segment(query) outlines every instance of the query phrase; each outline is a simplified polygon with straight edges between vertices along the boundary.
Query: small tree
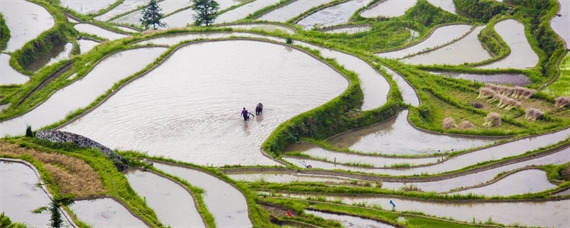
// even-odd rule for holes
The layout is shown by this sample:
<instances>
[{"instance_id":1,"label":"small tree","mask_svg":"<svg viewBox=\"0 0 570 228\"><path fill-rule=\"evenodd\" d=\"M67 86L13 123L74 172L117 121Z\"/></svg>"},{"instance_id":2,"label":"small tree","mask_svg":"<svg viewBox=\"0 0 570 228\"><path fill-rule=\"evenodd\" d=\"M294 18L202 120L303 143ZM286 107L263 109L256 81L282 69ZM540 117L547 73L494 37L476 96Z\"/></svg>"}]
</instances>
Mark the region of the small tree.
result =
<instances>
[{"instance_id":1,"label":"small tree","mask_svg":"<svg viewBox=\"0 0 570 228\"><path fill-rule=\"evenodd\" d=\"M195 22L194 24L198 26L205 25L207 26L212 25L216 17L217 10L219 9L219 5L216 1L212 0L193 0L191 1L195 4L191 7L197 14L193 16Z\"/></svg>"},{"instance_id":2,"label":"small tree","mask_svg":"<svg viewBox=\"0 0 570 228\"><path fill-rule=\"evenodd\" d=\"M143 9L143 16L140 20L140 21L145 28L146 31L150 26L153 26L153 29L156 30L158 25L160 27L164 27L167 25L166 24L159 21L163 18L163 14L160 13L161 9L158 5L156 1L157 0L151 0L148 6Z\"/></svg>"}]
</instances>

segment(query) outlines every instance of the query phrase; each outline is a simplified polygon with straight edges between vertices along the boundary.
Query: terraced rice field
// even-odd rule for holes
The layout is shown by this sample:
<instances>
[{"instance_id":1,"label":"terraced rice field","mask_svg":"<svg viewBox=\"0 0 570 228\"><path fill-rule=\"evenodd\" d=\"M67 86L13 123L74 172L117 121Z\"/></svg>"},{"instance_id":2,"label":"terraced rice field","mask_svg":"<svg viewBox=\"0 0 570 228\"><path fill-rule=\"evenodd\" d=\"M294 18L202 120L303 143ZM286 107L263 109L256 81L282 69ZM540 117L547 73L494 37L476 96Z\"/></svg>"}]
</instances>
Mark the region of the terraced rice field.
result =
<instances>
[{"instance_id":1,"label":"terraced rice field","mask_svg":"<svg viewBox=\"0 0 570 228\"><path fill-rule=\"evenodd\" d=\"M570 222L570 98L561 86L569 76L562 59L567 54L568 2L534 0L475 3L445 0L375 1L370 0L320 1L218 0L219 8L212 26L194 27L194 1L170 0L158 1L166 27L155 31L143 31L140 19L150 1L85 1L6 0L1 3L0 38L0 136L0 215L24 227L49 227L53 205L69 205L56 211L63 217L62 224L68 227L481 227L513 226L566 227ZM252 113L258 103L263 103L263 111L244 119L240 114L243 108ZM93 173L80 184L75 182L81 173ZM44 128L65 133L57 137ZM88 186L99 186L87 192Z\"/></svg>"}]
</instances>

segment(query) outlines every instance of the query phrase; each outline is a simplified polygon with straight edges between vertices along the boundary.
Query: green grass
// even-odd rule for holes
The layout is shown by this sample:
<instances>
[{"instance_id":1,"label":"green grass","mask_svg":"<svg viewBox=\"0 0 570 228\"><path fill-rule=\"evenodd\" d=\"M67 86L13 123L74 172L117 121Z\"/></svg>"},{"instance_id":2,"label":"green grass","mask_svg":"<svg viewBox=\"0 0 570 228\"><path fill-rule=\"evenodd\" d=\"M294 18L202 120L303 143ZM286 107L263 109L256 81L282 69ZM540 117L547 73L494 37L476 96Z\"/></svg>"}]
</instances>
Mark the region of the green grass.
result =
<instances>
[{"instance_id":1,"label":"green grass","mask_svg":"<svg viewBox=\"0 0 570 228\"><path fill-rule=\"evenodd\" d=\"M553 83L546 87L544 91L547 93L557 96L570 96L570 56L569 52L567 52L564 57L559 66L560 70L560 72L557 80Z\"/></svg>"},{"instance_id":2,"label":"green grass","mask_svg":"<svg viewBox=\"0 0 570 228\"><path fill-rule=\"evenodd\" d=\"M0 51L5 49L8 42L10 38L10 31L6 24L5 19L4 19L2 14L0 14Z\"/></svg>"}]
</instances>

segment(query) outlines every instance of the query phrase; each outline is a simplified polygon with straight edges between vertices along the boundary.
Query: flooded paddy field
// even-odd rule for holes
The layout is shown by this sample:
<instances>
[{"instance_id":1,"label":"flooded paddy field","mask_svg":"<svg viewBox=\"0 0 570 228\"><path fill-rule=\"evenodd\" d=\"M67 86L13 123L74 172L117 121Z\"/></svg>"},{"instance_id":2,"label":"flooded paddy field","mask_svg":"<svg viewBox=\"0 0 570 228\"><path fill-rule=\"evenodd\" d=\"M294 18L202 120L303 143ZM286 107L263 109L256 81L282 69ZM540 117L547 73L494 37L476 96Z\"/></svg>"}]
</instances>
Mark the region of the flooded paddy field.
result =
<instances>
[{"instance_id":1,"label":"flooded paddy field","mask_svg":"<svg viewBox=\"0 0 570 228\"><path fill-rule=\"evenodd\" d=\"M556 1L558 2L560 6L559 10L555 16L551 19L551 26L554 31L559 35L562 40L564 40L567 49L569 48L570 38L570 29L568 25L569 25L570 17L570 3L569 1L561 0Z\"/></svg>"},{"instance_id":2,"label":"flooded paddy field","mask_svg":"<svg viewBox=\"0 0 570 228\"><path fill-rule=\"evenodd\" d=\"M100 199L84 200L77 200L69 207L80 220L93 227L149 227L149 226L135 216L131 212L118 202L111 198L98 198Z\"/></svg>"},{"instance_id":3,"label":"flooded paddy field","mask_svg":"<svg viewBox=\"0 0 570 228\"><path fill-rule=\"evenodd\" d=\"M444 45L462 37L470 31L471 25L459 24L454 25L450 25L442 26L433 30L431 34L424 40L410 46L401 49L379 53L376 54L376 56L384 58L398 59L414 54Z\"/></svg>"},{"instance_id":4,"label":"flooded paddy field","mask_svg":"<svg viewBox=\"0 0 570 228\"><path fill-rule=\"evenodd\" d=\"M176 227L183 226L206 227L195 205L195 201L190 192L178 184L169 179L153 173L137 170L133 170L126 174L129 183L136 193L143 198L150 208L153 208L159 220L166 225ZM175 208L171 205L177 205Z\"/></svg>"},{"instance_id":5,"label":"flooded paddy field","mask_svg":"<svg viewBox=\"0 0 570 228\"><path fill-rule=\"evenodd\" d=\"M284 192L295 198L324 186L331 186L325 196L312 196L314 201L327 199L358 206L422 212L427 220L456 219L470 224L494 222L502 226L534 226L563 227L570 222L566 173L552 170L567 170L570 161L568 107L542 87L565 76L565 71L555 72L558 53L564 52L557 37L548 29L544 35L536 26L549 26L564 40L568 6L561 2L561 9L552 18L554 0L534 10L532 4L487 2L502 9L480 18L470 5L461 6L475 17L471 18L450 0L427 0L433 7L400 17L418 1L382 1L360 0L334 1L220 0L214 28L194 26L192 2L179 0L158 1L168 28L149 32L140 28L141 9L149 0L94 1L80 0L42 1L8 0L0 9L6 23L0 23L1 69L0 104L0 135L17 147L40 149L45 152L76 156L98 171L105 186L104 196L86 194L65 210L76 215L78 220L94 227L210 226L267 227L278 225L299 226L297 205L277 196ZM42 167L55 165L42 159L27 167L0 162L0 210L16 222L29 222L30 226L45 227L49 222L49 210L34 215L31 211L50 204L50 196L63 194L74 185L49 180L58 173ZM481 117L490 110L470 110L462 99L481 85L422 74L418 70L446 72L436 74L488 83L524 86L539 91L523 107L499 112L507 124L464 132L472 135L440 134L440 113ZM68 118L69 122L48 127L77 133L118 151L131 172L88 149L76 149L70 144L49 143L23 136L28 125L35 131ZM477 73L453 73L473 71L470 64L492 59L477 36L485 26L492 26L511 49L511 54L485 65L477 65ZM350 215L308 207L306 211L349 227L387 225L356 209ZM48 66L71 57L73 61L61 79L43 81L59 73ZM243 107L252 112L258 102L265 104L264 112L246 121L239 115ZM546 112L534 121L524 116L529 104ZM307 222L317 227L330 227L333 223L306 216ZM341 72L354 73L360 92ZM409 225L404 216L390 221L393 226ZM33 48L48 44L52 53ZM405 46L400 49L376 53L380 49ZM382 194L364 196L363 190ZM121 80L139 74L127 83ZM41 83L44 89L30 91ZM510 137L517 140L495 143ZM284 214L292 209L293 219Z\"/></svg>"}]
</instances>

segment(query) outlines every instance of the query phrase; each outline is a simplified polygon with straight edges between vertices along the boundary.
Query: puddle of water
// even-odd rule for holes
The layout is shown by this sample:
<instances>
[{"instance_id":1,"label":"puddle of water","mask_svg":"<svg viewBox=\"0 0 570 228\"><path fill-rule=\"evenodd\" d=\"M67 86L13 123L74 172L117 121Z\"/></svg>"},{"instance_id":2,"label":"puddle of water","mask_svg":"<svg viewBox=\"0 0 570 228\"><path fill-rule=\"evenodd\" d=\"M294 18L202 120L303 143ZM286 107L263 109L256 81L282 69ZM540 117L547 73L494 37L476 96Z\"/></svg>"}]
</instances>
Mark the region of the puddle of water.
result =
<instances>
[{"instance_id":1,"label":"puddle of water","mask_svg":"<svg viewBox=\"0 0 570 228\"><path fill-rule=\"evenodd\" d=\"M124 0L123 2L114 8L101 15L95 17L96 20L102 21L106 21L116 16L130 11L138 8L139 7L146 5L151 1L149 0ZM160 12L164 14L164 10Z\"/></svg>"},{"instance_id":2,"label":"puddle of water","mask_svg":"<svg viewBox=\"0 0 570 228\"><path fill-rule=\"evenodd\" d=\"M280 45L264 42L244 40L231 40L227 41L207 42L188 45L178 50L161 65L145 76L125 86L116 94L96 109L63 129L86 136L112 148L120 148L147 152L152 156L161 156L202 165L278 165L260 153L260 147L263 142L279 124L294 116L312 109L340 95L348 85L348 81L332 68L301 51ZM265 105L263 114L245 123L240 115L243 106L251 111L259 101Z\"/></svg>"},{"instance_id":3,"label":"puddle of water","mask_svg":"<svg viewBox=\"0 0 570 228\"><path fill-rule=\"evenodd\" d=\"M334 0L298 0L291 3L273 10L270 12L259 17L258 20L265 21L286 22L301 14L302 13L307 11L315 7L332 2Z\"/></svg>"},{"instance_id":4,"label":"puddle of water","mask_svg":"<svg viewBox=\"0 0 570 228\"><path fill-rule=\"evenodd\" d=\"M24 68L25 70L34 71L34 72L40 70L42 67L51 65L52 64L58 62L62 60L69 59L69 56L73 48L73 43L61 43L61 44L53 47L51 51L43 56L42 56Z\"/></svg>"},{"instance_id":5,"label":"puddle of water","mask_svg":"<svg viewBox=\"0 0 570 228\"><path fill-rule=\"evenodd\" d=\"M138 170L133 170L125 175L130 185L139 196L144 199L148 206L153 209L157 217L165 226L180 227L206 227L197 209L192 195L183 187L168 179L152 173Z\"/></svg>"},{"instance_id":6,"label":"puddle of water","mask_svg":"<svg viewBox=\"0 0 570 228\"><path fill-rule=\"evenodd\" d=\"M31 125L35 130L58 121L64 119L67 114L79 108L87 106L97 98L104 93L120 80L135 73L154 61L154 60L167 49L159 46L151 48L141 48L122 51L114 54L104 59L89 73L80 80L57 91L43 103L34 109L19 117L1 122L0 125L0 135L5 136L23 134L27 125Z\"/></svg>"},{"instance_id":7,"label":"puddle of water","mask_svg":"<svg viewBox=\"0 0 570 228\"><path fill-rule=\"evenodd\" d=\"M324 158L330 162L334 162L342 164L350 163L355 164L367 164L371 165L375 167L389 167L396 164L401 164L406 163L412 165L419 165L423 164L434 163L443 158L443 156L436 157L420 158L411 158L385 157L356 154L339 152L335 151L327 150L316 145L311 143L303 143L301 144L295 144L286 148L286 152L295 151L299 151L305 154L315 158Z\"/></svg>"},{"instance_id":8,"label":"puddle of water","mask_svg":"<svg viewBox=\"0 0 570 228\"><path fill-rule=\"evenodd\" d=\"M388 68L384 66L381 67L383 68L386 72L392 76L392 78L397 84L403 98L403 102L407 104L411 105L415 107L419 106L420 102L419 98L414 88L399 74Z\"/></svg>"},{"instance_id":9,"label":"puddle of water","mask_svg":"<svg viewBox=\"0 0 570 228\"><path fill-rule=\"evenodd\" d=\"M99 0L95 1L91 0L59 0L60 5L66 8L73 10L78 13L83 14L97 13L100 10L107 8L117 0Z\"/></svg>"},{"instance_id":10,"label":"puddle of water","mask_svg":"<svg viewBox=\"0 0 570 228\"><path fill-rule=\"evenodd\" d=\"M80 54L84 54L88 52L96 46L100 44L101 43L93 40L87 39L78 39L77 42L80 48Z\"/></svg>"},{"instance_id":11,"label":"puddle of water","mask_svg":"<svg viewBox=\"0 0 570 228\"><path fill-rule=\"evenodd\" d=\"M37 185L40 184L39 180L34 171L29 167L21 163L0 161L0 211L10 218L12 222L22 222L29 226L39 227L43 227L50 223L51 214L48 210L38 214L31 212L41 207L47 207L51 201L45 191Z\"/></svg>"},{"instance_id":12,"label":"puddle of water","mask_svg":"<svg viewBox=\"0 0 570 228\"><path fill-rule=\"evenodd\" d=\"M551 20L551 26L554 31L565 41L567 49L570 42L570 30L569 25L570 19L569 14L570 16L570 1L566 0L558 0L559 6L560 7L558 13L560 16L555 15Z\"/></svg>"},{"instance_id":13,"label":"puddle of water","mask_svg":"<svg viewBox=\"0 0 570 228\"><path fill-rule=\"evenodd\" d=\"M18 84L22 84L26 83L29 79L29 77L15 70L10 66L9 61L11 57L9 54L4 53L0 53L0 75L1 73L0 81L0 85Z\"/></svg>"},{"instance_id":14,"label":"puddle of water","mask_svg":"<svg viewBox=\"0 0 570 228\"><path fill-rule=\"evenodd\" d=\"M379 53L376 54L376 56L384 58L398 59L413 54L443 45L453 41L461 37L470 31L471 25L459 24L454 25L450 25L444 26L439 27L433 31L428 38L412 46L398 50Z\"/></svg>"},{"instance_id":15,"label":"puddle of water","mask_svg":"<svg viewBox=\"0 0 570 228\"><path fill-rule=\"evenodd\" d=\"M438 181L422 182L408 183L426 192L434 191L435 192L447 192L458 188L476 186L487 182L495 178L498 174L534 165L536 166L550 164L564 164L570 161L569 152L570 154L570 147L559 152L545 156L511 164L483 171L466 175L460 176ZM383 188L397 190L404 186L404 183L396 182L383 182ZM497 194L512 195L515 189L508 187L496 191ZM506 193L510 191L512 193Z\"/></svg>"},{"instance_id":16,"label":"puddle of water","mask_svg":"<svg viewBox=\"0 0 570 228\"><path fill-rule=\"evenodd\" d=\"M357 57L341 52L301 42L294 42L296 44L316 50L318 50L323 57L335 59L338 64L343 66L348 70L352 71L358 75L360 82L361 89L363 90L364 96L363 102L361 110L365 111L374 109L380 107L386 103L389 90L390 90L390 86L387 80L371 66L363 60Z\"/></svg>"},{"instance_id":17,"label":"puddle of water","mask_svg":"<svg viewBox=\"0 0 570 228\"><path fill-rule=\"evenodd\" d=\"M341 200L345 203L350 205L356 203L370 205L379 205L385 208L392 208L389 202L392 200L397 211L416 211L440 217L450 217L454 219L467 222L472 222L474 218L476 222L485 222L490 219L495 222L501 223L507 225L517 224L529 226L566 227L570 222L570 217L567 212L570 210L570 199L556 201L534 202L489 202L473 203L451 202L428 202L405 199L397 199L386 197L326 197L330 200ZM300 198L304 198L307 196L291 195L291 197Z\"/></svg>"},{"instance_id":18,"label":"puddle of water","mask_svg":"<svg viewBox=\"0 0 570 228\"><path fill-rule=\"evenodd\" d=\"M369 219L365 219L354 216L344 215L340 215L336 214L317 211L307 209L303 212L329 220L339 222L343 227L350 228L372 227L377 228L391 228L395 227L395 226L384 223Z\"/></svg>"},{"instance_id":19,"label":"puddle of water","mask_svg":"<svg viewBox=\"0 0 570 228\"><path fill-rule=\"evenodd\" d=\"M453 78L464 79L476 82L489 83L505 85L523 86L533 83L529 79L525 74L508 74L504 73L494 74L472 74L468 73L446 72L428 72L436 75L440 75Z\"/></svg>"},{"instance_id":20,"label":"puddle of water","mask_svg":"<svg viewBox=\"0 0 570 228\"><path fill-rule=\"evenodd\" d=\"M227 176L237 181L252 182L262 181L266 182L275 183L280 183L303 182L317 182L338 183L347 182L351 180L347 178L343 179L314 175L293 174L289 173L233 173L231 174L227 174Z\"/></svg>"},{"instance_id":21,"label":"puddle of water","mask_svg":"<svg viewBox=\"0 0 570 228\"><path fill-rule=\"evenodd\" d=\"M519 155L529 151L535 150L539 148L554 144L563 140L570 136L570 128L556 132L537 136L534 136L503 144L452 157L444 162L429 166L408 168L406 169L370 169L340 165L313 160L311 161L311 165L315 168L349 170L369 173L384 174L396 176L423 174L435 174L455 170L482 162L492 160L498 160L507 157ZM294 164L298 164L301 160L294 158L286 158L286 160Z\"/></svg>"},{"instance_id":22,"label":"puddle of water","mask_svg":"<svg viewBox=\"0 0 570 228\"><path fill-rule=\"evenodd\" d=\"M404 15L406 11L416 5L417 0L385 0L387 1L382 1L367 9L360 12L360 16L367 18L388 17L399 17Z\"/></svg>"},{"instance_id":23,"label":"puddle of water","mask_svg":"<svg viewBox=\"0 0 570 228\"><path fill-rule=\"evenodd\" d=\"M323 30L324 33L337 34L344 33L348 34L352 34L370 31L371 30L371 26L369 25L358 25L360 26L355 26L345 27L335 28L324 31Z\"/></svg>"},{"instance_id":24,"label":"puddle of water","mask_svg":"<svg viewBox=\"0 0 570 228\"><path fill-rule=\"evenodd\" d=\"M218 16L215 21L216 24L225 23L236 21L242 19L246 17L250 14L260 10L266 7L276 4L280 2L279 0L265 0L261 1L253 1L244 5L227 12L224 13Z\"/></svg>"},{"instance_id":25,"label":"puddle of water","mask_svg":"<svg viewBox=\"0 0 570 228\"><path fill-rule=\"evenodd\" d=\"M197 170L168 165L160 163L154 163L154 166L158 169L170 174L181 178L187 181L192 185L206 190L202 196L205 204L214 217L217 226L222 227L236 226L243 227L251 227L252 223L249 219L248 210L248 206L245 198L242 193L231 185L209 174Z\"/></svg>"},{"instance_id":26,"label":"puddle of water","mask_svg":"<svg viewBox=\"0 0 570 228\"><path fill-rule=\"evenodd\" d=\"M353 15L355 11L368 5L372 0L349 0L347 2L332 6L316 12L306 17L298 22L297 24L301 26L306 30L309 30L316 26L319 27L328 27L347 23L348 19Z\"/></svg>"},{"instance_id":27,"label":"puddle of water","mask_svg":"<svg viewBox=\"0 0 570 228\"><path fill-rule=\"evenodd\" d=\"M402 59L403 63L417 65L432 65L436 64L441 65L447 64L448 65L458 65L466 63L474 63L483 61L493 57L482 45L477 36L484 26L477 26L470 34L455 42L435 50L410 57Z\"/></svg>"},{"instance_id":28,"label":"puddle of water","mask_svg":"<svg viewBox=\"0 0 570 228\"><path fill-rule=\"evenodd\" d=\"M523 24L514 19L508 19L496 23L494 29L511 49L511 54L500 60L487 65L480 66L479 69L497 69L495 68L504 69L508 68L523 69L528 69L534 67L538 62L538 56L532 49L525 35Z\"/></svg>"},{"instance_id":29,"label":"puddle of water","mask_svg":"<svg viewBox=\"0 0 570 228\"><path fill-rule=\"evenodd\" d=\"M230 25L224 26L222 27L227 27L235 29L254 30L261 30L270 32L275 31L280 31L287 34L293 34L297 32L294 29L284 26L277 24L239 24L237 25Z\"/></svg>"},{"instance_id":30,"label":"puddle of water","mask_svg":"<svg viewBox=\"0 0 570 228\"><path fill-rule=\"evenodd\" d=\"M556 186L548 181L545 171L532 169L530 170L525 170L517 172L489 185L480 187L451 193L452 194L468 194L470 193L478 195L495 196L508 196L529 193L535 193L544 191L555 188Z\"/></svg>"},{"instance_id":31,"label":"puddle of water","mask_svg":"<svg viewBox=\"0 0 570 228\"><path fill-rule=\"evenodd\" d=\"M85 23L82 23L74 25L74 28L80 32L85 33L92 34L105 39L112 40L123 38L127 36L128 35L118 33L90 24Z\"/></svg>"},{"instance_id":32,"label":"puddle of water","mask_svg":"<svg viewBox=\"0 0 570 228\"><path fill-rule=\"evenodd\" d=\"M446 135L433 134L416 129L407 121L408 110L403 110L396 117L382 123L333 137L329 141L331 144L340 148L348 148L352 150L367 153L376 153L394 155L425 155L435 153L440 153L463 150L490 144L495 140L489 139L480 139Z\"/></svg>"},{"instance_id":33,"label":"puddle of water","mask_svg":"<svg viewBox=\"0 0 570 228\"><path fill-rule=\"evenodd\" d=\"M0 11L4 18L7 26L10 31L10 38L4 51L7 52L13 52L21 48L27 42L34 39L42 33L55 25L54 17L45 9L41 6L25 0L2 0Z\"/></svg>"},{"instance_id":34,"label":"puddle of water","mask_svg":"<svg viewBox=\"0 0 570 228\"><path fill-rule=\"evenodd\" d=\"M102 198L100 199L75 201L70 207L70 208L80 220L93 227L148 227L146 224L134 216L122 205L110 198Z\"/></svg>"}]
</instances>

